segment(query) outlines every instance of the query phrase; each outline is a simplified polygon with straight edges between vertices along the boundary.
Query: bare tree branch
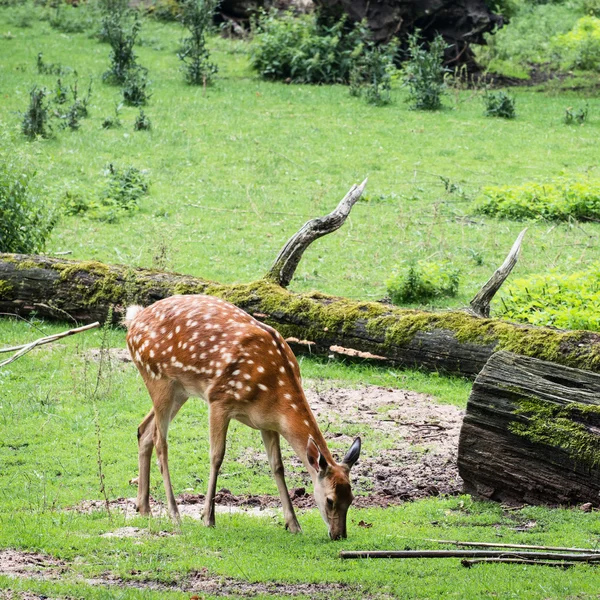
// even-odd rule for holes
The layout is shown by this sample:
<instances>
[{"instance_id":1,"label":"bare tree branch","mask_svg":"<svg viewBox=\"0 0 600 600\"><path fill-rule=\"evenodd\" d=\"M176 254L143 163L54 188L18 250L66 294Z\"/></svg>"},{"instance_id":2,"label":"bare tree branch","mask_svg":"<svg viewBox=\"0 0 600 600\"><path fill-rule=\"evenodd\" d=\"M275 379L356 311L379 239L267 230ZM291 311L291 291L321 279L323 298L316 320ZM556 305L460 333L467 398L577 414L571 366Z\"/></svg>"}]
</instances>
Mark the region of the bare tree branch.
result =
<instances>
[{"instance_id":1,"label":"bare tree branch","mask_svg":"<svg viewBox=\"0 0 600 600\"><path fill-rule=\"evenodd\" d=\"M518 236L504 262L484 285L470 303L471 311L477 316L486 318L490 316L490 304L493 298L511 272L517 262L518 257L522 241L527 229L526 227Z\"/></svg>"},{"instance_id":2,"label":"bare tree branch","mask_svg":"<svg viewBox=\"0 0 600 600\"><path fill-rule=\"evenodd\" d=\"M287 287L292 279L303 253L313 241L340 228L348 216L353 206L362 194L367 182L366 178L359 186L354 185L338 205L335 210L323 217L316 218L309 221L295 234L288 241L280 252L266 276L267 279L283 287Z\"/></svg>"},{"instance_id":3,"label":"bare tree branch","mask_svg":"<svg viewBox=\"0 0 600 600\"><path fill-rule=\"evenodd\" d=\"M0 367L6 366L32 350L36 347L53 342L59 339L85 331L94 328L99 327L100 323L96 322L78 328L40 338L30 343L17 346L0 349L0 353L9 352L16 352L12 357L0 363Z\"/></svg>"}]
</instances>

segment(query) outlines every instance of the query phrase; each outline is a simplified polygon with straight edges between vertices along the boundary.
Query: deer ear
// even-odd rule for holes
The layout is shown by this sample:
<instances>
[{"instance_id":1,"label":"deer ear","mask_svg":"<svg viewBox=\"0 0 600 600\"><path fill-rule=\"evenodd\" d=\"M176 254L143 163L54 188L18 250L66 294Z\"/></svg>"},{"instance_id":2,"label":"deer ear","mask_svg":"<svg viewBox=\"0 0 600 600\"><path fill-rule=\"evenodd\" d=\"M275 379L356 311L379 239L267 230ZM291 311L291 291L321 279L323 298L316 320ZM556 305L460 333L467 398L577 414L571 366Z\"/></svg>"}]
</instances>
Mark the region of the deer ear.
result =
<instances>
[{"instance_id":1,"label":"deer ear","mask_svg":"<svg viewBox=\"0 0 600 600\"><path fill-rule=\"evenodd\" d=\"M356 463L360 455L361 447L361 438L357 437L350 448L343 460L343 464L347 465L350 469Z\"/></svg>"},{"instance_id":2,"label":"deer ear","mask_svg":"<svg viewBox=\"0 0 600 600\"><path fill-rule=\"evenodd\" d=\"M308 462L312 468L319 473L323 474L329 465L328 464L325 458L320 451L320 450L313 438L309 437L307 445L307 458Z\"/></svg>"}]
</instances>

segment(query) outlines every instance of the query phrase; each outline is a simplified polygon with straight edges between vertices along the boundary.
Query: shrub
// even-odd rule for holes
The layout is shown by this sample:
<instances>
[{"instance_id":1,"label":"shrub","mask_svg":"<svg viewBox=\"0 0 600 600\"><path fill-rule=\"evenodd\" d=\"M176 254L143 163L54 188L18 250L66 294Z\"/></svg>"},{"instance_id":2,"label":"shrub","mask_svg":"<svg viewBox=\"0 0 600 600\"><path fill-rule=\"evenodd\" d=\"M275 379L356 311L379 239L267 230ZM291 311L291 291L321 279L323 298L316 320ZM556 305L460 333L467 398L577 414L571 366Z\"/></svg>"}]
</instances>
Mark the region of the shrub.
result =
<instances>
[{"instance_id":1,"label":"shrub","mask_svg":"<svg viewBox=\"0 0 600 600\"><path fill-rule=\"evenodd\" d=\"M378 46L370 42L365 45L364 50L359 54L351 71L350 78L350 95L364 96L368 103L380 106L391 103L391 86L393 77L396 71L394 61L397 51L397 43Z\"/></svg>"},{"instance_id":2,"label":"shrub","mask_svg":"<svg viewBox=\"0 0 600 600\"><path fill-rule=\"evenodd\" d=\"M23 113L23 117L21 129L23 134L31 140L38 136L47 137L51 136L51 127L49 123L50 113L46 98L49 92L44 88L38 88L36 84L30 91L30 102L27 111Z\"/></svg>"},{"instance_id":3,"label":"shrub","mask_svg":"<svg viewBox=\"0 0 600 600\"><path fill-rule=\"evenodd\" d=\"M565 111L564 120L565 124L570 125L574 124L583 125L588 117L589 108L587 104L583 107L576 108L568 107Z\"/></svg>"},{"instance_id":4,"label":"shrub","mask_svg":"<svg viewBox=\"0 0 600 600\"><path fill-rule=\"evenodd\" d=\"M26 164L26 160L17 152L5 151L0 153L0 252L31 253L41 252L44 248L45 243L56 222L55 216L47 204L43 202L33 186L34 173Z\"/></svg>"},{"instance_id":5,"label":"shrub","mask_svg":"<svg viewBox=\"0 0 600 600\"><path fill-rule=\"evenodd\" d=\"M279 16L272 11L263 15L255 28L255 34L251 49L251 65L264 79L283 80L296 83L328 84L335 83L348 83L357 52L360 52L360 28L347 28L344 19L331 24L325 23L314 14L295 17L290 12Z\"/></svg>"},{"instance_id":6,"label":"shrub","mask_svg":"<svg viewBox=\"0 0 600 600\"><path fill-rule=\"evenodd\" d=\"M419 30L409 37L409 57L404 66L405 83L409 89L409 95L408 99L411 104L411 108L421 110L437 110L441 108L441 101L445 88L444 75L447 71L443 65L443 57L446 44L440 34L435 38L427 50L419 40Z\"/></svg>"},{"instance_id":7,"label":"shrub","mask_svg":"<svg viewBox=\"0 0 600 600\"><path fill-rule=\"evenodd\" d=\"M510 285L497 308L498 312L508 319L543 326L553 326L561 328L591 330L600 331L600 263L596 263L586 270L568 275L553 272L545 274L534 275L528 278L516 280Z\"/></svg>"},{"instance_id":8,"label":"shrub","mask_svg":"<svg viewBox=\"0 0 600 600\"><path fill-rule=\"evenodd\" d=\"M600 70L600 18L592 16L585 16L577 21L572 30L565 34L558 36L553 40L555 47L565 55L567 66L587 70Z\"/></svg>"},{"instance_id":9,"label":"shrub","mask_svg":"<svg viewBox=\"0 0 600 600\"><path fill-rule=\"evenodd\" d=\"M218 5L218 0L185 0L182 6L181 22L191 35L183 39L182 48L178 56L184 63L185 79L189 85L205 85L210 84L218 70L217 66L210 61L210 53L206 46L206 34L212 22L213 15Z\"/></svg>"},{"instance_id":10,"label":"shrub","mask_svg":"<svg viewBox=\"0 0 600 600\"><path fill-rule=\"evenodd\" d=\"M562 178L546 184L536 183L527 183L517 187L505 186L484 188L472 206L475 213L510 219L545 219L561 221L570 219L585 220L597 220L600 216L600 181Z\"/></svg>"},{"instance_id":11,"label":"shrub","mask_svg":"<svg viewBox=\"0 0 600 600\"><path fill-rule=\"evenodd\" d=\"M498 91L494 92L487 92L484 97L485 107L485 115L489 117L496 117L508 119L514 119L516 116L515 103L516 105L515 98L503 91Z\"/></svg>"},{"instance_id":12,"label":"shrub","mask_svg":"<svg viewBox=\"0 0 600 600\"><path fill-rule=\"evenodd\" d=\"M392 277L387 282L387 290L392 302L398 304L424 302L443 297L453 297L458 293L459 281L459 270L452 267L447 263L420 262L408 266Z\"/></svg>"},{"instance_id":13,"label":"shrub","mask_svg":"<svg viewBox=\"0 0 600 600\"><path fill-rule=\"evenodd\" d=\"M137 131L147 130L151 130L152 126L151 121L147 115L145 114L143 110L140 110L139 114L138 114L134 123L134 130Z\"/></svg>"}]
</instances>

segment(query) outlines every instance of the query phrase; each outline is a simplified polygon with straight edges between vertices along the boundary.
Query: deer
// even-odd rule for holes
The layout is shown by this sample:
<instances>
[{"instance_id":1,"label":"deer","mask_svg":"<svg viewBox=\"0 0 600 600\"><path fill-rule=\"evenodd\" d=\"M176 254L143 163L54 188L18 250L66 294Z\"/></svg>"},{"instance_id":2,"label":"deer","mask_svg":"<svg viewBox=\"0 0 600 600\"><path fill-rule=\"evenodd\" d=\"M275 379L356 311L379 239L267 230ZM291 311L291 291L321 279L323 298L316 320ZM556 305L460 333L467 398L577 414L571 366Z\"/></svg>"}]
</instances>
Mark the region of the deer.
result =
<instances>
[{"instance_id":1,"label":"deer","mask_svg":"<svg viewBox=\"0 0 600 600\"><path fill-rule=\"evenodd\" d=\"M286 529L294 533L302 532L287 489L280 446L280 436L286 439L311 476L315 502L333 540L347 537L346 516L353 499L350 480L350 470L360 457L361 437L355 438L341 463L334 460L303 391L299 366L293 352L279 332L234 305L219 298L206 295L173 295L147 307L131 306L126 310L127 347L152 399L152 408L138 427L138 488L136 508L141 515L151 516L149 493L151 456L155 447L166 494L169 516L178 523L180 519L169 472L167 438L169 425L189 397L202 397L208 404L210 459L209 481L202 515L203 525L215 527L215 498L218 475L225 455L228 426L233 419L260 431L272 473L280 496Z\"/></svg>"}]
</instances>

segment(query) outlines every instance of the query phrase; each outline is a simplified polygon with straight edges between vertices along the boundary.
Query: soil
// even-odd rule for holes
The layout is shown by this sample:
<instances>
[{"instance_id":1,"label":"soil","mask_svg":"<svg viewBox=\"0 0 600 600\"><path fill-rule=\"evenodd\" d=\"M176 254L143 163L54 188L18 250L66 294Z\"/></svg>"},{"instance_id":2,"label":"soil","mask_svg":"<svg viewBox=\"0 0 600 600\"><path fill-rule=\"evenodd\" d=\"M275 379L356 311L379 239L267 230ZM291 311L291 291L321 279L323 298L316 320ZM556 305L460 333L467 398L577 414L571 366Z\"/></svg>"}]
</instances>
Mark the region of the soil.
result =
<instances>
[{"instance_id":1,"label":"soil","mask_svg":"<svg viewBox=\"0 0 600 600\"><path fill-rule=\"evenodd\" d=\"M413 392L368 385L359 389L327 388L315 381L306 381L305 388L308 401L320 424L330 421L325 437L349 449L353 438L343 433L350 425L354 430L359 422L363 439L375 435L381 440L379 453L369 456L364 452L352 471L355 507L384 507L430 496L459 494L463 486L456 465L458 441L463 411L451 405L440 405L429 396ZM280 505L279 497L268 495L235 495L223 487L215 497L218 512L242 511L255 515L273 514ZM185 493L177 497L181 515L200 519L205 495ZM311 491L303 486L289 490L293 503L298 509L309 509L315 506ZM135 498L120 498L110 502L111 509L135 515ZM86 501L75 508L85 512L105 509L103 501ZM267 460L261 449L257 449L246 461ZM153 501L152 507L154 514L165 514L165 506ZM296 467L302 465L295 456L291 461ZM130 532L122 535L135 535Z\"/></svg>"}]
</instances>

